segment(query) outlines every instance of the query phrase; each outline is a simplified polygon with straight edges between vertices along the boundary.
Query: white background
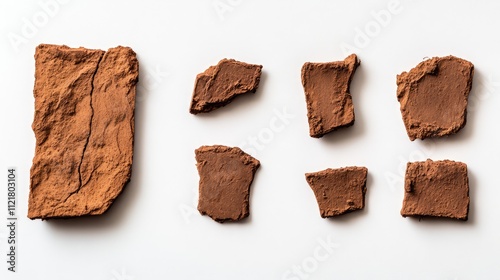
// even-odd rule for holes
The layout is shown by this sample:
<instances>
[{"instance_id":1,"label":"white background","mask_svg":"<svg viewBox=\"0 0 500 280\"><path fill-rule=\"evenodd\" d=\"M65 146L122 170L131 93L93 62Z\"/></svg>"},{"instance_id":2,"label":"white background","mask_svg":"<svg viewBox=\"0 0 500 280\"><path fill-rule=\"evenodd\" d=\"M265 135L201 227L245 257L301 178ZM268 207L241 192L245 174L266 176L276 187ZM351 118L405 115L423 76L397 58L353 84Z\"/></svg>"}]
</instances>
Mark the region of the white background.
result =
<instances>
[{"instance_id":1,"label":"white background","mask_svg":"<svg viewBox=\"0 0 500 280\"><path fill-rule=\"evenodd\" d=\"M43 4L53 0L35 1L2 1L0 5L0 131L0 187L0 225L6 223L6 195L7 167L14 166L18 171L18 273L9 273L5 262L7 227L0 226L0 279L307 279L500 279L500 217L498 172L500 148L499 140L500 38L498 33L500 1L419 1L401 0L388 10L389 1L259 1L255 0L137 1L68 1L46 9ZM105 49L119 45L130 46L137 52L141 70L136 115L135 150L132 181L104 216L52 221L26 219L29 187L29 172L36 142L31 127L33 116L34 48L41 43L64 44L69 46ZM444 139L411 142L406 135L396 97L396 75L415 66L425 58L450 54L469 60L476 66L466 127L456 135ZM196 212L198 175L195 166L194 149L205 144L239 146L260 160L262 164L252 185L250 217L243 223L219 224ZM402 218L399 213L403 197L402 175L407 161L427 158L460 160L468 164L471 201L469 222L444 220ZM356 118L355 125L319 139L309 138L305 99L300 77L302 63L342 60L347 54L341 47L354 46L361 62L351 86ZM188 113L195 76L224 57L264 65L261 83L256 94L239 98L232 104L209 114L194 116ZM350 165L366 166L369 170L365 210L326 221L320 217L315 198L304 177L303 173ZM285 120L277 119L278 130L269 124L283 112L294 116ZM374 14L388 14L384 21L376 22ZM327 251L320 245L326 242L334 243L334 248ZM251 137L257 137L257 145L248 144Z\"/></svg>"}]
</instances>

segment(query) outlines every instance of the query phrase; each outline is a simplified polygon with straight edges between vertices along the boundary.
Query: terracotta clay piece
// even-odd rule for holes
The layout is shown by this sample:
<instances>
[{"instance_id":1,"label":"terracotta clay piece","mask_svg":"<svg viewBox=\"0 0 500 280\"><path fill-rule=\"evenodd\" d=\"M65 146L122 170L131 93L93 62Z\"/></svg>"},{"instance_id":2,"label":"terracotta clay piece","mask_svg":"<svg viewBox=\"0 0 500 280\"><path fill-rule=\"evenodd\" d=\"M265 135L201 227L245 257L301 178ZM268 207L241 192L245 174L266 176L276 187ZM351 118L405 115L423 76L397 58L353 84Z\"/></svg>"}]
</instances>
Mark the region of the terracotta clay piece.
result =
<instances>
[{"instance_id":1,"label":"terracotta clay piece","mask_svg":"<svg viewBox=\"0 0 500 280\"><path fill-rule=\"evenodd\" d=\"M401 213L402 217L413 216L421 217L425 216L442 217L464 220L468 220L469 204L469 190L467 170L467 165L463 163L448 160L438 161L428 160L424 162L408 162L405 177L405 194Z\"/></svg>"},{"instance_id":2,"label":"terracotta clay piece","mask_svg":"<svg viewBox=\"0 0 500 280\"><path fill-rule=\"evenodd\" d=\"M135 52L127 47L112 48L107 51L42 44L35 49L35 82L34 86L35 108L34 120L32 126L36 139L35 153L31 169L28 217L32 219L64 218L88 215L98 215L104 213L110 206L130 179L133 154L135 97L138 78L138 63Z\"/></svg>"},{"instance_id":3,"label":"terracotta clay piece","mask_svg":"<svg viewBox=\"0 0 500 280\"><path fill-rule=\"evenodd\" d=\"M207 215L216 221L222 223L226 221L238 221L249 216L249 202L250 188L255 174L261 163L256 159L245 153L239 147L230 147L218 145L213 146L202 146L195 151L198 172L200 177L199 186L199 195L198 210L203 215Z\"/></svg>"},{"instance_id":4,"label":"terracotta clay piece","mask_svg":"<svg viewBox=\"0 0 500 280\"><path fill-rule=\"evenodd\" d=\"M260 80L262 65L249 64L231 59L223 59L215 66L211 66L205 71L197 75L190 108L190 114L206 113L227 105L236 97L248 93L255 93L258 87Z\"/></svg>"},{"instance_id":5,"label":"terracotta clay piece","mask_svg":"<svg viewBox=\"0 0 500 280\"><path fill-rule=\"evenodd\" d=\"M397 95L403 120L410 140L421 139L432 137L439 137L454 134L465 126L468 98L472 85L474 70L473 64L468 61L452 56L435 57L422 62L408 72L404 72L397 76Z\"/></svg>"},{"instance_id":6,"label":"terracotta clay piece","mask_svg":"<svg viewBox=\"0 0 500 280\"><path fill-rule=\"evenodd\" d=\"M354 109L349 88L353 76L360 62L354 53L342 61L323 63L316 63L306 62L302 68L302 82L305 93L310 134L310 137L319 138L332 131L353 125L355 120Z\"/></svg>"},{"instance_id":7,"label":"terracotta clay piece","mask_svg":"<svg viewBox=\"0 0 500 280\"><path fill-rule=\"evenodd\" d=\"M364 208L367 174L368 170L364 167L344 167L346 168L328 169L313 173L305 173L306 179L316 197L320 212L321 218L333 217Z\"/></svg>"}]
</instances>

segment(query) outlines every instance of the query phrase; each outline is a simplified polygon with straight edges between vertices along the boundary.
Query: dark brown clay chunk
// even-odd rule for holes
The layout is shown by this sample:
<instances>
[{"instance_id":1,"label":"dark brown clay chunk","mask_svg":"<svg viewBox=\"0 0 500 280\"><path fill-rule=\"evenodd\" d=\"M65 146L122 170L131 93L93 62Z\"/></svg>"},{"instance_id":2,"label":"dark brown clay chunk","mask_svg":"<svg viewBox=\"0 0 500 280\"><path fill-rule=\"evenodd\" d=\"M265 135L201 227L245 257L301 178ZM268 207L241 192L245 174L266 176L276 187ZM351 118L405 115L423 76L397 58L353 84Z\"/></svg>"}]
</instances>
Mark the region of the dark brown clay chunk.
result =
<instances>
[{"instance_id":1,"label":"dark brown clay chunk","mask_svg":"<svg viewBox=\"0 0 500 280\"><path fill-rule=\"evenodd\" d=\"M424 216L443 217L464 220L468 220L469 202L469 191L467 169L467 165L463 163L448 160L438 161L428 160L424 162L408 162L405 178L405 193L401 215L404 217L411 216L415 216L419 217Z\"/></svg>"},{"instance_id":2,"label":"dark brown clay chunk","mask_svg":"<svg viewBox=\"0 0 500 280\"><path fill-rule=\"evenodd\" d=\"M256 159L245 153L239 147L229 147L218 145L212 146L202 146L195 151L198 172L200 177L199 186L199 195L198 210L203 215L207 215L216 221L221 223L227 221L237 221L249 216L249 201L250 189L256 170L260 167L260 162Z\"/></svg>"},{"instance_id":3,"label":"dark brown clay chunk","mask_svg":"<svg viewBox=\"0 0 500 280\"><path fill-rule=\"evenodd\" d=\"M468 98L472 85L474 69L473 64L465 60L452 56L435 57L422 62L408 72L404 72L397 76L397 95L403 120L410 140L444 136L456 133L466 125L466 113Z\"/></svg>"},{"instance_id":4,"label":"dark brown clay chunk","mask_svg":"<svg viewBox=\"0 0 500 280\"><path fill-rule=\"evenodd\" d=\"M347 167L336 169L328 169L313 173L305 173L306 179L316 197L320 212L321 218L333 217L364 208L365 193L366 193L367 168L363 167Z\"/></svg>"},{"instance_id":5,"label":"dark brown clay chunk","mask_svg":"<svg viewBox=\"0 0 500 280\"><path fill-rule=\"evenodd\" d=\"M204 72L197 75L190 108L190 114L206 113L227 105L237 96L247 93L255 93L258 87L260 79L262 66L237 61L233 59L223 59L215 66L211 66Z\"/></svg>"},{"instance_id":6,"label":"dark brown clay chunk","mask_svg":"<svg viewBox=\"0 0 500 280\"><path fill-rule=\"evenodd\" d=\"M32 219L64 218L88 215L98 215L104 213L110 206L130 179L133 153L135 96L138 77L138 63L135 52L127 47L112 48L106 51L43 44L36 47L35 60L35 83L34 87L35 113L32 126L36 139L36 147L31 170L28 217Z\"/></svg>"},{"instance_id":7,"label":"dark brown clay chunk","mask_svg":"<svg viewBox=\"0 0 500 280\"><path fill-rule=\"evenodd\" d=\"M353 125L355 120L354 109L349 88L353 76L360 62L354 53L342 61L323 63L316 63L306 62L302 68L302 83L304 88L307 106L307 111L310 133L311 137L319 138L332 131L345 127Z\"/></svg>"}]
</instances>

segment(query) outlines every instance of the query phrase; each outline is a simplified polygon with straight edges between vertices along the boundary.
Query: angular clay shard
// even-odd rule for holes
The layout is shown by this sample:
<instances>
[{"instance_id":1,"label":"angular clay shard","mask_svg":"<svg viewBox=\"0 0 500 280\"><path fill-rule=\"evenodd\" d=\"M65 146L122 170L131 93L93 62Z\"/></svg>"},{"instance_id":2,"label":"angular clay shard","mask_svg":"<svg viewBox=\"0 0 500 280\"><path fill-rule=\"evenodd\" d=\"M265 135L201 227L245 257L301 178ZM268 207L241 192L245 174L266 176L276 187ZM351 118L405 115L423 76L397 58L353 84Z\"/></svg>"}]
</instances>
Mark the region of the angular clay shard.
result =
<instances>
[{"instance_id":1,"label":"angular clay shard","mask_svg":"<svg viewBox=\"0 0 500 280\"><path fill-rule=\"evenodd\" d=\"M135 96L138 77L138 63L135 52L130 48L121 46L104 51L43 44L37 47L35 55L35 83L34 87L35 107L35 114L32 127L36 138L36 146L31 173L28 217L32 219L46 219L101 214L108 209L130 179L133 153Z\"/></svg>"},{"instance_id":2,"label":"angular clay shard","mask_svg":"<svg viewBox=\"0 0 500 280\"><path fill-rule=\"evenodd\" d=\"M365 204L366 183L368 171L366 167L344 167L346 168L328 169L317 172L305 174L307 181L314 193L318 203L320 214L322 218L333 217L357 210L363 209Z\"/></svg>"},{"instance_id":3,"label":"angular clay shard","mask_svg":"<svg viewBox=\"0 0 500 280\"><path fill-rule=\"evenodd\" d=\"M199 197L198 210L203 215L207 215L217 222L234 221L240 220L249 216L249 203L250 187L253 181L255 173L260 166L260 162L256 159L245 153L237 147L229 147L218 145L212 146L202 146L195 151L198 172L200 177L199 186Z\"/></svg>"},{"instance_id":4,"label":"angular clay shard","mask_svg":"<svg viewBox=\"0 0 500 280\"><path fill-rule=\"evenodd\" d=\"M420 217L425 216L442 217L463 220L468 220L469 204L469 189L467 169L467 164L448 160L436 161L429 160L422 162L408 162L405 177L405 194L401 214L403 217L412 216Z\"/></svg>"},{"instance_id":5,"label":"angular clay shard","mask_svg":"<svg viewBox=\"0 0 500 280\"><path fill-rule=\"evenodd\" d=\"M249 64L231 59L223 59L215 66L211 66L204 72L197 75L190 108L190 114L206 113L227 105L237 96L247 93L255 93L258 87L261 75L262 65Z\"/></svg>"},{"instance_id":6,"label":"angular clay shard","mask_svg":"<svg viewBox=\"0 0 500 280\"><path fill-rule=\"evenodd\" d=\"M326 134L337 129L353 125L355 120L354 109L349 88L353 76L360 62L355 54L352 54L343 61L330 62L326 63L316 63L306 62L302 68L302 83L304 88L307 106L307 113L311 138L320 138Z\"/></svg>"},{"instance_id":7,"label":"angular clay shard","mask_svg":"<svg viewBox=\"0 0 500 280\"><path fill-rule=\"evenodd\" d=\"M444 136L456 133L466 125L466 113L468 98L472 85L474 70L473 64L468 61L452 56L435 57L422 62L408 72L404 72L397 76L397 95L403 120L410 140Z\"/></svg>"}]
</instances>

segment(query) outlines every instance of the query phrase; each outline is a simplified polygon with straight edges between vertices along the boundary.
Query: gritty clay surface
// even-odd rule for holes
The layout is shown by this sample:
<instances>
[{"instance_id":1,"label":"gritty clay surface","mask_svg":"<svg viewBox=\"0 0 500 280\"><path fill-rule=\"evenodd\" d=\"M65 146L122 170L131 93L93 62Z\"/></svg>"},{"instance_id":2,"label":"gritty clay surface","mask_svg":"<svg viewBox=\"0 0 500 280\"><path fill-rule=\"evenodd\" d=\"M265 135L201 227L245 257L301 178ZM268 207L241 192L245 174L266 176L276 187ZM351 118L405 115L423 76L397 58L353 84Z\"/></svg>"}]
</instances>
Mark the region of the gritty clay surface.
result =
<instances>
[{"instance_id":1,"label":"gritty clay surface","mask_svg":"<svg viewBox=\"0 0 500 280\"><path fill-rule=\"evenodd\" d=\"M218 145L212 146L202 146L195 151L198 172L200 177L199 186L199 195L198 210L203 215L207 215L217 222L234 221L238 221L249 216L249 205L250 187L254 178L255 173L260 166L260 162L236 147L230 147Z\"/></svg>"},{"instance_id":2,"label":"gritty clay surface","mask_svg":"<svg viewBox=\"0 0 500 280\"><path fill-rule=\"evenodd\" d=\"M202 73L197 75L194 90L190 107L190 113L194 114L203 113L207 113L219 108L225 106L231 102L238 96L248 93L255 93L258 87L260 81L262 65L249 64L231 59L222 59L216 66L212 66Z\"/></svg>"},{"instance_id":3,"label":"gritty clay surface","mask_svg":"<svg viewBox=\"0 0 500 280\"><path fill-rule=\"evenodd\" d=\"M320 212L321 217L326 218L340 215L357 210L363 209L365 204L366 183L368 170L364 167L344 167L346 168L328 169L317 172L304 174L308 183L316 196Z\"/></svg>"},{"instance_id":4,"label":"gritty clay surface","mask_svg":"<svg viewBox=\"0 0 500 280\"><path fill-rule=\"evenodd\" d=\"M463 220L468 220L469 204L469 188L467 170L467 165L463 163L448 160L436 161L428 160L424 162L408 162L405 178L405 194L401 214L403 217L412 216L422 217L423 216L442 217Z\"/></svg>"},{"instance_id":5,"label":"gritty clay surface","mask_svg":"<svg viewBox=\"0 0 500 280\"><path fill-rule=\"evenodd\" d=\"M465 126L468 98L472 85L474 70L473 64L465 60L452 56L435 57L422 62L408 72L404 72L397 76L397 95L404 123L410 140L444 136L456 133Z\"/></svg>"},{"instance_id":6,"label":"gritty clay surface","mask_svg":"<svg viewBox=\"0 0 500 280\"><path fill-rule=\"evenodd\" d=\"M88 215L98 215L104 213L110 206L130 179L133 154L134 128L134 114L136 91L136 84L138 80L138 63L135 52L131 48L118 46L107 51L42 44L35 49L35 83L34 87L35 113L32 126L36 139L35 155L31 169L28 217L32 219L64 218Z\"/></svg>"},{"instance_id":7,"label":"gritty clay surface","mask_svg":"<svg viewBox=\"0 0 500 280\"><path fill-rule=\"evenodd\" d=\"M306 62L302 68L302 83L304 88L307 106L307 113L309 125L310 137L319 138L332 131L345 127L353 125L355 120L354 108L350 91L350 84L354 74L360 62L355 54L352 54L343 61L330 62L326 63L316 63Z\"/></svg>"}]
</instances>

